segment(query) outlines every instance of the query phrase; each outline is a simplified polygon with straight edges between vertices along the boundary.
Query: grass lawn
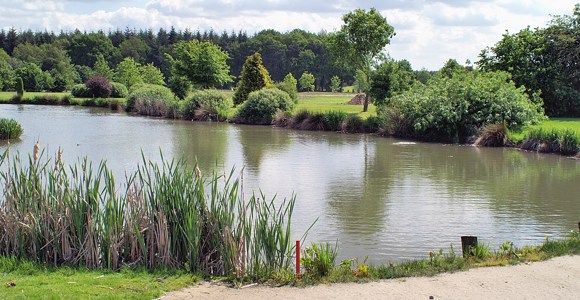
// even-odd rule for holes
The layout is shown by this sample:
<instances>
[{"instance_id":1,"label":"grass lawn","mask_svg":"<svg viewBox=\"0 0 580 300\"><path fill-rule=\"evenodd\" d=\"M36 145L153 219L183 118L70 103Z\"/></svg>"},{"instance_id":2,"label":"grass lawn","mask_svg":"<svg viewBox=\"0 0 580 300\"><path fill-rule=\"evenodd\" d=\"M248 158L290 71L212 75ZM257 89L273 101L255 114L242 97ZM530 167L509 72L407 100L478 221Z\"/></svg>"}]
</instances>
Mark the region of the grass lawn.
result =
<instances>
[{"instance_id":1,"label":"grass lawn","mask_svg":"<svg viewBox=\"0 0 580 300\"><path fill-rule=\"evenodd\" d=\"M352 99L356 94L350 93L313 92L301 92L299 96L298 104L294 107L294 112L305 110L311 112L315 112L325 113L331 111L342 111L349 114L359 114L364 120L369 116L376 115L376 107L370 103L368 112L362 113L363 107L362 105L350 105L345 104ZM225 90L220 90L218 91L227 97L233 97L233 91ZM230 117L236 114L237 108L231 108L228 113Z\"/></svg>"},{"instance_id":2,"label":"grass lawn","mask_svg":"<svg viewBox=\"0 0 580 300\"><path fill-rule=\"evenodd\" d=\"M118 272L96 271L64 267L54 269L42 267L29 262L20 262L13 259L0 258L0 280L1 286L0 299L153 299L169 291L179 289L194 284L202 279L190 274L172 274L168 272L152 273L145 271L136 271L132 270Z\"/></svg>"},{"instance_id":3,"label":"grass lawn","mask_svg":"<svg viewBox=\"0 0 580 300\"><path fill-rule=\"evenodd\" d=\"M541 123L542 124L536 125L528 126L521 129L521 131L515 131L510 133L510 138L514 141L518 142L523 140L527 135L529 131L533 128L541 128L549 130L555 129L560 130L571 129L575 131L580 136L580 118L552 118Z\"/></svg>"},{"instance_id":4,"label":"grass lawn","mask_svg":"<svg viewBox=\"0 0 580 300\"><path fill-rule=\"evenodd\" d=\"M50 96L59 98L68 95L70 95L70 92L25 92L23 96L24 99L32 98L38 96ZM0 102L5 102L10 101L12 97L17 95L17 93L15 92L7 92L1 91L0 94Z\"/></svg>"},{"instance_id":5,"label":"grass lawn","mask_svg":"<svg viewBox=\"0 0 580 300\"><path fill-rule=\"evenodd\" d=\"M323 113L331 111L342 111L351 114L359 114L361 117L366 118L372 115L376 115L376 108L373 104L369 105L369 111L365 113L362 112L364 106L360 105L350 105L345 104L352 99L356 94L348 93L338 93L316 92L311 93L299 93L299 100L294 110L297 111L306 110L310 112L321 112Z\"/></svg>"}]
</instances>

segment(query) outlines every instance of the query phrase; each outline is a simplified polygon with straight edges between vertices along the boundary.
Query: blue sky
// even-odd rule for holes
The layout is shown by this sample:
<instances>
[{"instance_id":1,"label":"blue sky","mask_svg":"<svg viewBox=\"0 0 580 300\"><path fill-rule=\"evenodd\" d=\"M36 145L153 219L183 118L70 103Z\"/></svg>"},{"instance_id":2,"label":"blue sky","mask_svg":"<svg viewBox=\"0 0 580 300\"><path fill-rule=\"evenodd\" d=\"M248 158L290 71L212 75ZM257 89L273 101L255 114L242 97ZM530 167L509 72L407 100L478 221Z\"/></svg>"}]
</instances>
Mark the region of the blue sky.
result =
<instances>
[{"instance_id":1,"label":"blue sky","mask_svg":"<svg viewBox=\"0 0 580 300\"><path fill-rule=\"evenodd\" d=\"M161 27L196 30L235 31L244 30L250 34L265 29L274 29L283 32L298 28L313 32L334 31L340 28L342 15L356 8L377 8L395 28L397 34L385 49L393 58L409 60L415 69L426 68L432 70L439 69L447 59L454 58L462 63L467 60L476 61L480 50L496 43L505 31L516 32L527 26L542 27L551 19L551 15L571 14L577 0L393 0L384 1L366 0L359 1L341 0L327 1L305 0L89 0L0 0L0 28L7 29L13 27L19 30L45 30L54 31L79 29L88 31L131 28L156 30Z\"/></svg>"}]
</instances>

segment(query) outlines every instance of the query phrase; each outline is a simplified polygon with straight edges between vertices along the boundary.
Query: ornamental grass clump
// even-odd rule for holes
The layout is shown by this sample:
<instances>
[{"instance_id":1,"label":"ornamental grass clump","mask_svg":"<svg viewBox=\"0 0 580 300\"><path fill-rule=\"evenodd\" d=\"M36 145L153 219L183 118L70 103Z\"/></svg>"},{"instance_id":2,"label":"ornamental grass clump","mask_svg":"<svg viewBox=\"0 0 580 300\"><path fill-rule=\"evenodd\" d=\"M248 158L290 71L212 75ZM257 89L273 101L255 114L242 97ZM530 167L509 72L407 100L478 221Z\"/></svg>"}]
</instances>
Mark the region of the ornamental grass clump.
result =
<instances>
[{"instance_id":1,"label":"ornamental grass clump","mask_svg":"<svg viewBox=\"0 0 580 300\"><path fill-rule=\"evenodd\" d=\"M62 161L62 151L52 160L36 148L34 156L23 160L19 154L10 156L7 151L0 155L0 185L3 190L0 196L0 256L30 260L54 266L80 266L92 269L118 270L122 267L177 268L206 274L258 280L288 268L292 261L293 244L290 238L290 227L295 198L282 200L268 199L262 194L243 197L240 180L234 177L234 169L228 175L203 177L198 168L190 169L183 160L165 160L161 155L162 163L155 163L143 157L135 172L127 174L125 182L118 182L104 161L94 164L86 158L68 165Z\"/></svg>"},{"instance_id":2,"label":"ornamental grass clump","mask_svg":"<svg viewBox=\"0 0 580 300\"><path fill-rule=\"evenodd\" d=\"M14 119L0 118L0 140L6 140L19 138L22 134L23 133L23 129L19 123L15 120Z\"/></svg>"},{"instance_id":3,"label":"ornamental grass clump","mask_svg":"<svg viewBox=\"0 0 580 300\"><path fill-rule=\"evenodd\" d=\"M174 118L178 118L178 105L172 92L166 87L158 85L148 84L140 84L137 88L132 87L126 103L126 111L136 113L142 115L159 117Z\"/></svg>"},{"instance_id":4,"label":"ornamental grass clump","mask_svg":"<svg viewBox=\"0 0 580 300\"><path fill-rule=\"evenodd\" d=\"M195 91L189 98L180 104L180 114L182 118L190 120L213 120L222 121L227 119L228 111L233 105L232 101L222 93L221 93L216 90Z\"/></svg>"},{"instance_id":5,"label":"ornamental grass clump","mask_svg":"<svg viewBox=\"0 0 580 300\"><path fill-rule=\"evenodd\" d=\"M344 121L348 116L349 115L345 112L339 111L329 111L324 114L324 125L327 130L332 131L341 131L342 129L342 125Z\"/></svg>"},{"instance_id":6,"label":"ornamental grass clump","mask_svg":"<svg viewBox=\"0 0 580 300\"><path fill-rule=\"evenodd\" d=\"M490 124L485 126L481 131L479 136L474 143L475 146L494 147L503 147L509 143L509 135L507 127L504 122L497 124Z\"/></svg>"}]
</instances>

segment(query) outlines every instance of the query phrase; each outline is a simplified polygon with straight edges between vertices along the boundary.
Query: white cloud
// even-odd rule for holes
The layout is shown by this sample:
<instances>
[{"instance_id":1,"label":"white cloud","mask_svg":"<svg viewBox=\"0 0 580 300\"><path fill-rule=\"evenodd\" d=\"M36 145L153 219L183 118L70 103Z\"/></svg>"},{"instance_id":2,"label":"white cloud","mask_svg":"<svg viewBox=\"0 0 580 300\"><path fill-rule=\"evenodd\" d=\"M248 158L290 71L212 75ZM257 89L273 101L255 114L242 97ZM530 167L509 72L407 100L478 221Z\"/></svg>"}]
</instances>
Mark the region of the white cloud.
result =
<instances>
[{"instance_id":1,"label":"white cloud","mask_svg":"<svg viewBox=\"0 0 580 300\"><path fill-rule=\"evenodd\" d=\"M439 69L448 58L456 58L460 63L468 59L475 61L481 50L496 43L505 31L516 32L528 25L535 27L544 26L551 19L550 15L571 14L576 0L545 1L541 0L392 0L388 1L370 0L337 0L333 1L291 0L80 0L14 0L0 2L0 26L6 30L13 27L19 30L51 30L57 32L61 30L106 30L120 28L155 29L173 26L179 29L213 29L217 31L244 30L250 34L265 29L274 29L283 32L298 28L313 32L337 30L342 25L341 16L352 9L376 7L395 28L397 34L386 48L394 58L409 60L415 68Z\"/></svg>"}]
</instances>

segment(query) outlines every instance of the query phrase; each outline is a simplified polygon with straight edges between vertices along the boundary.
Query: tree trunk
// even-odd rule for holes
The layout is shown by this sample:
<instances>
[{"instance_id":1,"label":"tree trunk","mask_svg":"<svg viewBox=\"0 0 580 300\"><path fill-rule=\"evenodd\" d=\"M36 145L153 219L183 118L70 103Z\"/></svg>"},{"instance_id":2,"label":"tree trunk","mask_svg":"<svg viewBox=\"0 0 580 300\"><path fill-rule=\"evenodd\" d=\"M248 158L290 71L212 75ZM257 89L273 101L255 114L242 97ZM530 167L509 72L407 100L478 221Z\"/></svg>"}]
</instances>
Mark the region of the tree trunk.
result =
<instances>
[{"instance_id":1,"label":"tree trunk","mask_svg":"<svg viewBox=\"0 0 580 300\"><path fill-rule=\"evenodd\" d=\"M367 94L365 94L365 97L363 107L363 112L367 112L368 111L369 99L369 95Z\"/></svg>"}]
</instances>

